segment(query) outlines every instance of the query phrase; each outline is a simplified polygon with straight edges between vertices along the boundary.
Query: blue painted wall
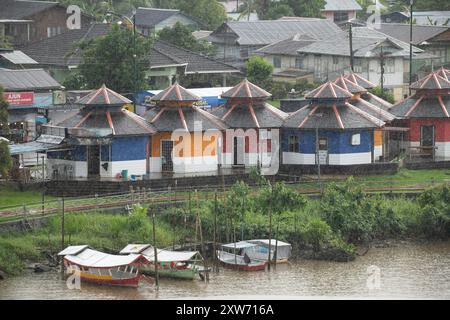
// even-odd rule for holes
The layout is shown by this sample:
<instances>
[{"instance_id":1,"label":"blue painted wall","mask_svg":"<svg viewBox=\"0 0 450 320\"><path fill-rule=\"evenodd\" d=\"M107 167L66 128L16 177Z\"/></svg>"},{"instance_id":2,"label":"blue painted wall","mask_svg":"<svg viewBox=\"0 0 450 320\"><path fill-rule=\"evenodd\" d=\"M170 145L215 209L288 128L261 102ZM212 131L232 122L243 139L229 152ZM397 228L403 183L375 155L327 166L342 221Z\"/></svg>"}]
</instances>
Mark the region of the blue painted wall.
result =
<instances>
[{"instance_id":1,"label":"blue painted wall","mask_svg":"<svg viewBox=\"0 0 450 320\"><path fill-rule=\"evenodd\" d=\"M141 137L134 137L118 138L114 138L112 142L112 161L123 161L142 160L146 159L146 146L149 139L148 135Z\"/></svg>"},{"instance_id":2,"label":"blue painted wall","mask_svg":"<svg viewBox=\"0 0 450 320\"><path fill-rule=\"evenodd\" d=\"M330 154L353 153L357 153L370 152L372 149L372 145L371 130L347 130L341 131L323 130L319 130L319 137L324 137L328 138L328 150ZM282 148L283 152L289 152L289 144L288 146L289 136L294 135L299 137L300 153L307 154L314 154L316 147L316 137L315 130L283 129L282 138ZM351 139L352 135L357 133L361 134L360 145L351 145Z\"/></svg>"}]
</instances>

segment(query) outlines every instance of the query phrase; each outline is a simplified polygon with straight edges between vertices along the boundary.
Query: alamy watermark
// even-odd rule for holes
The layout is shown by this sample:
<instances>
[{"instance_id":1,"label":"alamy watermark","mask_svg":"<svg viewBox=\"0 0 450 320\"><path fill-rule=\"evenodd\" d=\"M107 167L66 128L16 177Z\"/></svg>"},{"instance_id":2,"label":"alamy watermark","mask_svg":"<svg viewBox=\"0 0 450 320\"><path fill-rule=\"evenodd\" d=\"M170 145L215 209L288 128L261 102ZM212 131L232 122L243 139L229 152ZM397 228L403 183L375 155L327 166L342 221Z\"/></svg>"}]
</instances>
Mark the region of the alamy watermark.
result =
<instances>
[{"instance_id":1,"label":"alamy watermark","mask_svg":"<svg viewBox=\"0 0 450 320\"><path fill-rule=\"evenodd\" d=\"M375 265L372 265L368 267L366 272L368 276L366 282L366 287L370 290L379 290L381 287L381 268Z\"/></svg>"}]
</instances>

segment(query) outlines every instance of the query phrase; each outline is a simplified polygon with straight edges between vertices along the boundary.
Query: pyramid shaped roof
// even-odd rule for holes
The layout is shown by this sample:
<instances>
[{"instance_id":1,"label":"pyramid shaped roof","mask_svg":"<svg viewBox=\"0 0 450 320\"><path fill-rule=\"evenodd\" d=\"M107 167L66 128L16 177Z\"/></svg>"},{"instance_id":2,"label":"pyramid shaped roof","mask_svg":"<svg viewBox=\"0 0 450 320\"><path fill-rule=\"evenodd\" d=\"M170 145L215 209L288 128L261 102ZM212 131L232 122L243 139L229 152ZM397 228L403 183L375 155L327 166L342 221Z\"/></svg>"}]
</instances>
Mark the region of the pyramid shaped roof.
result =
<instances>
[{"instance_id":1,"label":"pyramid shaped roof","mask_svg":"<svg viewBox=\"0 0 450 320\"><path fill-rule=\"evenodd\" d=\"M411 85L411 89L418 90L446 90L450 89L450 82L447 78L443 77L437 72L433 72L421 79Z\"/></svg>"},{"instance_id":2,"label":"pyramid shaped roof","mask_svg":"<svg viewBox=\"0 0 450 320\"><path fill-rule=\"evenodd\" d=\"M331 81L329 81L312 91L306 95L305 94L305 98L310 99L315 99L334 100L350 98L353 96L352 93L340 87Z\"/></svg>"},{"instance_id":3,"label":"pyramid shaped roof","mask_svg":"<svg viewBox=\"0 0 450 320\"><path fill-rule=\"evenodd\" d=\"M263 99L270 98L271 94L254 84L249 81L245 77L245 79L235 86L221 95L222 98L231 99Z\"/></svg>"},{"instance_id":4,"label":"pyramid shaped roof","mask_svg":"<svg viewBox=\"0 0 450 320\"><path fill-rule=\"evenodd\" d=\"M183 87L177 82L170 86L158 94L151 98L153 101L162 102L193 102L202 100L200 97L192 93L188 90Z\"/></svg>"},{"instance_id":5,"label":"pyramid shaped roof","mask_svg":"<svg viewBox=\"0 0 450 320\"><path fill-rule=\"evenodd\" d=\"M346 78L352 82L366 89L371 89L376 87L376 85L368 80L353 72L352 72L348 74L344 77Z\"/></svg>"},{"instance_id":6,"label":"pyramid shaped roof","mask_svg":"<svg viewBox=\"0 0 450 320\"><path fill-rule=\"evenodd\" d=\"M346 78L343 76L339 76L334 82L335 84L344 89L352 93L358 93L367 92L367 89L363 87L362 87Z\"/></svg>"},{"instance_id":7,"label":"pyramid shaped roof","mask_svg":"<svg viewBox=\"0 0 450 320\"><path fill-rule=\"evenodd\" d=\"M131 103L132 101L123 96L108 88L104 84L98 89L93 91L81 98L76 101L77 104L88 106L122 106L125 104Z\"/></svg>"}]
</instances>

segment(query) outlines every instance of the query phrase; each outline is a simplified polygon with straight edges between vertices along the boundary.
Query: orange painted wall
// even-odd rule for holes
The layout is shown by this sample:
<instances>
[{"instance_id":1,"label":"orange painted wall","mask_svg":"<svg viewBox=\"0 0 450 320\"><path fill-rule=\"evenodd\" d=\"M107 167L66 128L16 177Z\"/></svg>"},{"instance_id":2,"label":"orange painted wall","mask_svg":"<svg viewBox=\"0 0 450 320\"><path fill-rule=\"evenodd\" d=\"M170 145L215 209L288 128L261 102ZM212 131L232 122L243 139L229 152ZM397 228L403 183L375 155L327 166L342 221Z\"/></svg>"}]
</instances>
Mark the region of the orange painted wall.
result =
<instances>
[{"instance_id":1,"label":"orange painted wall","mask_svg":"<svg viewBox=\"0 0 450 320\"><path fill-rule=\"evenodd\" d=\"M191 152L190 156L187 152L180 151L180 153L173 156L199 157L204 156L217 156L217 137L220 133L215 134L211 134L207 137L204 136L204 133L190 133L190 141L188 141L190 148ZM172 140L172 132L161 132L152 136L152 157L161 157L161 140ZM181 147L180 143L183 143L183 137L179 137L175 142L174 146Z\"/></svg>"},{"instance_id":2,"label":"orange painted wall","mask_svg":"<svg viewBox=\"0 0 450 320\"><path fill-rule=\"evenodd\" d=\"M383 143L383 137L382 130L378 130L380 129L374 131L374 145L377 146L381 146Z\"/></svg>"}]
</instances>

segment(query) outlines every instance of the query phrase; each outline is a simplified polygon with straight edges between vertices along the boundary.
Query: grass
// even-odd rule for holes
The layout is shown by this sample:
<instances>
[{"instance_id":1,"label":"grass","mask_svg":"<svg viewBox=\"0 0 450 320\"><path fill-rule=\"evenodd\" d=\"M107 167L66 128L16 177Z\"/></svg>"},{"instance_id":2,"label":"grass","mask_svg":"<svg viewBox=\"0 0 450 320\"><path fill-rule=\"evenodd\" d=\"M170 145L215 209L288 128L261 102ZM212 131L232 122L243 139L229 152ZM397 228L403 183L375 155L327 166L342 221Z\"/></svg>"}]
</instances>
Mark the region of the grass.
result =
<instances>
[{"instance_id":1,"label":"grass","mask_svg":"<svg viewBox=\"0 0 450 320\"><path fill-rule=\"evenodd\" d=\"M22 191L9 187L4 186L0 186L0 207L16 206L24 204L33 203L37 203L42 200L42 196L41 192L33 191ZM46 200L55 199L50 196L45 196Z\"/></svg>"},{"instance_id":2,"label":"grass","mask_svg":"<svg viewBox=\"0 0 450 320\"><path fill-rule=\"evenodd\" d=\"M276 99L272 100L269 100L269 104L270 104L275 107L278 108L280 108L280 104L281 104L280 100Z\"/></svg>"},{"instance_id":3,"label":"grass","mask_svg":"<svg viewBox=\"0 0 450 320\"><path fill-rule=\"evenodd\" d=\"M151 243L153 238L151 221L146 215L146 210L129 215L119 214L107 214L94 211L81 214L66 214L65 219L65 245L78 245L87 244L97 250L109 252L117 252L130 243ZM27 263L40 261L45 259L44 252L54 254L61 250L61 216L51 216L45 228L26 233L17 232L0 235L0 270L13 275L21 273ZM184 232L157 218L156 229L157 247L167 247L175 241L179 243Z\"/></svg>"}]
</instances>

